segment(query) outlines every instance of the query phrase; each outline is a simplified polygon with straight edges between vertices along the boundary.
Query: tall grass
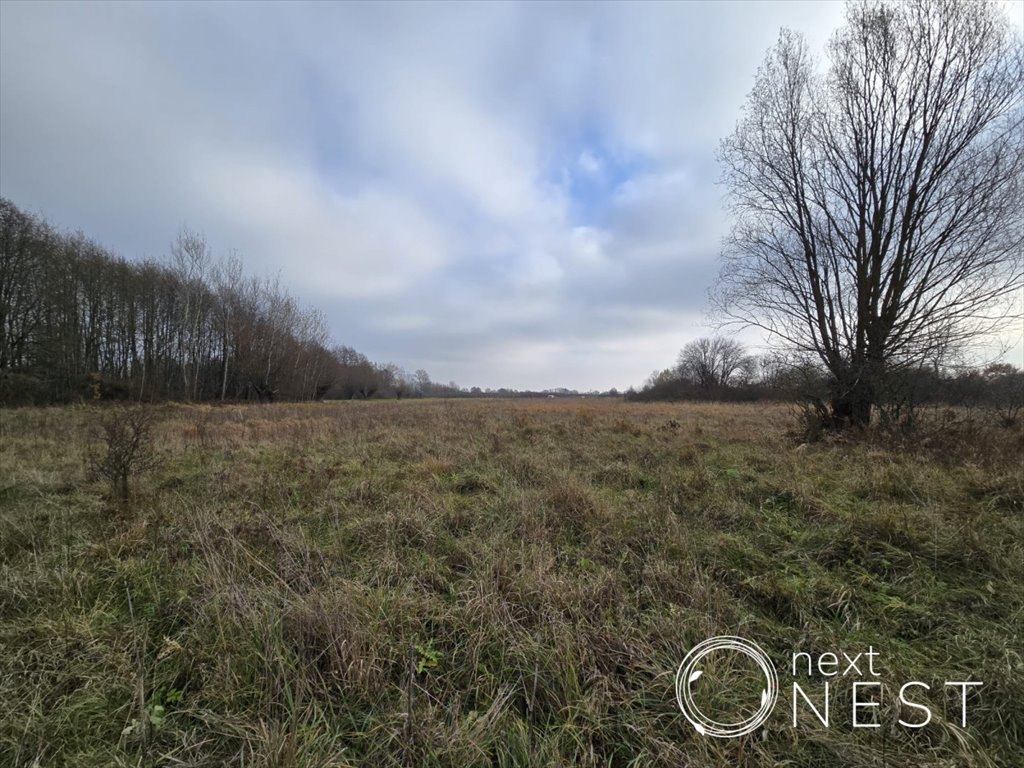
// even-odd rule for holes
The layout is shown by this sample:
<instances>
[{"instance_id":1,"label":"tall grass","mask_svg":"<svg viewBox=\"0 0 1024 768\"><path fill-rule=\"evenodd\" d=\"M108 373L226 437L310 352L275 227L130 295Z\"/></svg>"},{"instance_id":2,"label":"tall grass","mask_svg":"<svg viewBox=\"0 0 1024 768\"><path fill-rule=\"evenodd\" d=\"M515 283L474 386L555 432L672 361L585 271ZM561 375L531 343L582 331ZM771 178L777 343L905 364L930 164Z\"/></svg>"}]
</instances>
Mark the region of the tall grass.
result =
<instances>
[{"instance_id":1,"label":"tall grass","mask_svg":"<svg viewBox=\"0 0 1024 768\"><path fill-rule=\"evenodd\" d=\"M414 402L172 408L153 435L166 462L139 482L127 506L86 471L93 412L85 408L27 409L0 414L0 765L475 766L750 766L1017 766L1024 735L1024 481L1019 468L1020 432L992 429L982 453L970 445L937 452L882 440L799 446L787 434L791 418L786 408L742 405L640 405L580 400L565 402ZM755 638L785 670L790 650L877 649L890 680L939 681L930 695L934 721L919 732L897 726L899 708L882 708L882 729L853 730L844 714L827 730L811 721L792 729L783 701L764 730L724 742L697 736L675 705L674 673L690 646L719 633ZM964 730L941 680L984 680ZM735 712L742 702L721 691L707 706Z\"/></svg>"}]
</instances>

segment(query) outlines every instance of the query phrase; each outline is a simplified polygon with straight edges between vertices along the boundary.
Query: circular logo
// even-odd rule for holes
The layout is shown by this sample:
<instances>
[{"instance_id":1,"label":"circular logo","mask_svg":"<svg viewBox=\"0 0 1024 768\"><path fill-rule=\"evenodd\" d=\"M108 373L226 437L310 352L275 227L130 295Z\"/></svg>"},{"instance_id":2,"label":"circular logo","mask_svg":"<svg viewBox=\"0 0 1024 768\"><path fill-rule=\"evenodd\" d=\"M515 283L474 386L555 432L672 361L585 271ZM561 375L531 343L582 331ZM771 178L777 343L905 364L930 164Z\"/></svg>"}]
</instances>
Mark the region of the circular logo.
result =
<instances>
[{"instance_id":1,"label":"circular logo","mask_svg":"<svg viewBox=\"0 0 1024 768\"><path fill-rule=\"evenodd\" d=\"M766 722L776 703L778 695L778 682L776 670L767 654L754 642L736 636L718 636L704 641L692 648L678 668L675 683L677 701L684 715L700 734L718 738L729 738L749 734ZM740 652L753 659L764 674L767 686L762 690L759 709L750 717L737 723L724 723L710 718L700 711L693 700L692 688L704 672L697 665L710 653L723 650Z\"/></svg>"}]
</instances>

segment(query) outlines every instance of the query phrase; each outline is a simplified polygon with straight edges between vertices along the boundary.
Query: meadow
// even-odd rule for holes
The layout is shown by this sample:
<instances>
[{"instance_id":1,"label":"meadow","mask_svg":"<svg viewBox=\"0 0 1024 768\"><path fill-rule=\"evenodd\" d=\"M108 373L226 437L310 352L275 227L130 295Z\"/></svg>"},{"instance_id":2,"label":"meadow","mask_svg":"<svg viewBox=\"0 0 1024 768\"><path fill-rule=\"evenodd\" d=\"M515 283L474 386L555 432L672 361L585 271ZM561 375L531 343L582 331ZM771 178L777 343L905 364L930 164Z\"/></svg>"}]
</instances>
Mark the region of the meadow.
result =
<instances>
[{"instance_id":1,"label":"meadow","mask_svg":"<svg viewBox=\"0 0 1024 768\"><path fill-rule=\"evenodd\" d=\"M908 437L801 442L788 406L757 404L632 404L614 400L382 401L253 406L162 405L155 431L158 467L132 478L127 502L90 469L102 407L25 408L0 412L0 766L1020 766L1024 738L1024 488L1021 428L939 426ZM753 638L777 662L782 692L766 727L734 740L700 736L675 702L675 672L690 647L717 634ZM791 723L789 653L857 652L875 648L885 675L876 728L855 728L842 679L828 729L803 707L796 728ZM742 662L722 658L708 669L731 683L708 691L701 706L727 718L750 705L752 684ZM894 704L900 684L913 679L932 685L914 693L933 715L923 729L901 726L922 712ZM942 682L984 681L969 693L968 726L960 726L960 695ZM820 702L818 678L804 687Z\"/></svg>"}]
</instances>

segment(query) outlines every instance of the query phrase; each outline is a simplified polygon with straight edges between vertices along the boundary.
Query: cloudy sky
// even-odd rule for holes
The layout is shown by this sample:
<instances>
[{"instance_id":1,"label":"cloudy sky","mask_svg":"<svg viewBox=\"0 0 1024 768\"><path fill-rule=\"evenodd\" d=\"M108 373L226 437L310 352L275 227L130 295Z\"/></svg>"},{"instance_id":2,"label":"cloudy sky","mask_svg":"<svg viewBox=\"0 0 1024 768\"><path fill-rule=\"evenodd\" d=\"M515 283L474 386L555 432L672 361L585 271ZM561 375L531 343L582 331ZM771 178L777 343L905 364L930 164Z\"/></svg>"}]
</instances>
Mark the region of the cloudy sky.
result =
<instances>
[{"instance_id":1,"label":"cloudy sky","mask_svg":"<svg viewBox=\"0 0 1024 768\"><path fill-rule=\"evenodd\" d=\"M720 2L585 4L72 3L0 2L0 194L65 229L81 229L126 258L164 255L181 224L204 232L217 255L238 249L251 273L276 273L303 302L325 311L335 340L409 369L426 368L436 380L488 387L622 389L671 363L682 344L705 333L705 293L715 277L719 244L727 226L714 156L718 141L733 128L757 67L782 25L800 29L819 47L843 17L839 2Z\"/></svg>"}]
</instances>

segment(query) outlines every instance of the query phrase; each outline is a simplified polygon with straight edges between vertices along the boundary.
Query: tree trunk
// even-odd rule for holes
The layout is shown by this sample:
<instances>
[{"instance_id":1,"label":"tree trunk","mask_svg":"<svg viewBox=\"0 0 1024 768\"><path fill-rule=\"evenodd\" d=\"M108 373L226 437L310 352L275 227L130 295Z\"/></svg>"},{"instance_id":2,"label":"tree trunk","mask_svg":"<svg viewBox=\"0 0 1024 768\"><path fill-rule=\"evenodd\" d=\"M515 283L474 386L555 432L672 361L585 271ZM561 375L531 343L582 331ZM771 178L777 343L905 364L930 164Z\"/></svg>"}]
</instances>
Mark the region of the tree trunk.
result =
<instances>
[{"instance_id":1,"label":"tree trunk","mask_svg":"<svg viewBox=\"0 0 1024 768\"><path fill-rule=\"evenodd\" d=\"M829 405L829 412L835 429L840 431L851 427L864 428L870 424L874 399L874 393L871 384L859 378L852 382L841 379L833 380L832 389Z\"/></svg>"}]
</instances>

